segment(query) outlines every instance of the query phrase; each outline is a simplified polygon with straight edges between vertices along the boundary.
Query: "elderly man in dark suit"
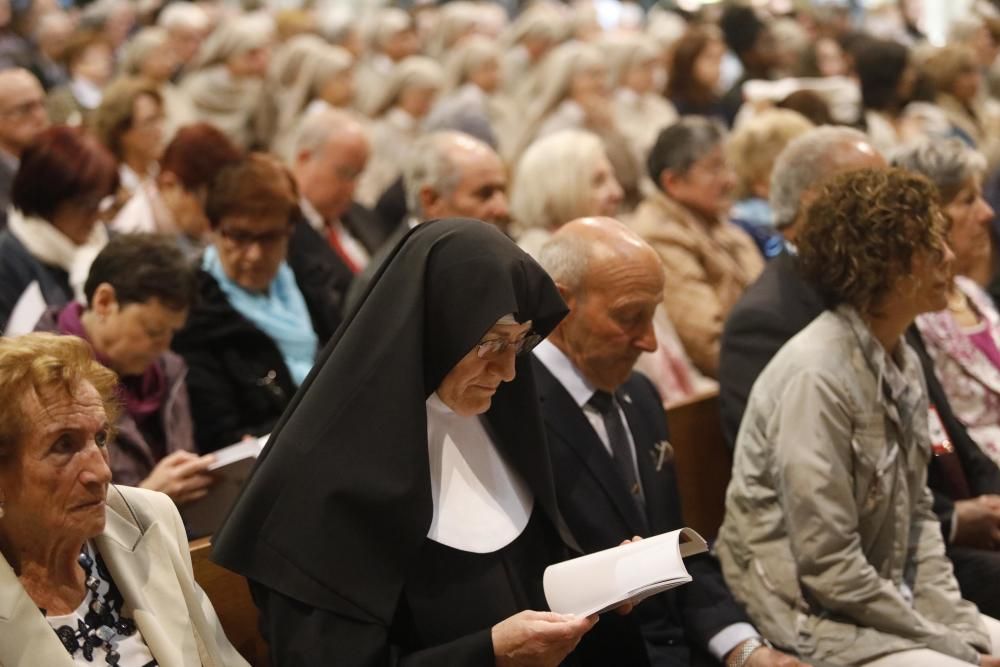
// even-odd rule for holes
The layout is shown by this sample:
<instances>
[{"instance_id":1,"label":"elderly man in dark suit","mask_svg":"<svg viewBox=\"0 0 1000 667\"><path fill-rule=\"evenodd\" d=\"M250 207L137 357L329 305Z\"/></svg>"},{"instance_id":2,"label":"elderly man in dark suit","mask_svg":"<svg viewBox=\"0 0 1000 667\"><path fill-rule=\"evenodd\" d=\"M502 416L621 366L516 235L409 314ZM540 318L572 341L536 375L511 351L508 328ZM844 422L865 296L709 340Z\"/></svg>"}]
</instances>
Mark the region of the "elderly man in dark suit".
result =
<instances>
[{"instance_id":1,"label":"elderly man in dark suit","mask_svg":"<svg viewBox=\"0 0 1000 667\"><path fill-rule=\"evenodd\" d=\"M535 351L536 378L555 476L557 496L561 512L582 548L589 552L611 547L634 535L647 536L683 527L664 411L658 394L649 379L630 371L639 353L657 348L651 320L664 288L664 275L656 252L620 222L606 218L576 220L562 227L543 248L539 259L556 283L572 312ZM724 664L730 667L798 666L798 660L767 647L730 594L714 559L706 555L687 560L694 582L642 602L636 609L653 667Z\"/></svg>"},{"instance_id":2,"label":"elderly man in dark suit","mask_svg":"<svg viewBox=\"0 0 1000 667\"><path fill-rule=\"evenodd\" d=\"M730 447L734 446L748 396L756 378L782 346L826 309L818 291L801 277L796 267L794 240L820 184L834 174L853 169L886 166L886 162L859 132L845 128L822 127L810 131L792 141L779 157L772 174L771 201L777 224L788 242L786 252L772 260L758 280L750 286L732 310L724 328L720 358L720 403L723 431ZM916 329L912 326L905 337L921 359L932 411L931 432L939 437L928 470L928 484L934 495L934 505L963 596L977 604L983 612L995 616L1000 614L1000 512L985 497L1000 493L1000 470L980 449L955 416L934 371L934 366Z\"/></svg>"},{"instance_id":3,"label":"elderly man in dark suit","mask_svg":"<svg viewBox=\"0 0 1000 667\"><path fill-rule=\"evenodd\" d=\"M18 67L0 71L0 230L6 226L6 210L10 203L10 191L17 168L22 150L36 138L48 125L49 121L45 105L45 94L36 77L27 70Z\"/></svg>"}]
</instances>

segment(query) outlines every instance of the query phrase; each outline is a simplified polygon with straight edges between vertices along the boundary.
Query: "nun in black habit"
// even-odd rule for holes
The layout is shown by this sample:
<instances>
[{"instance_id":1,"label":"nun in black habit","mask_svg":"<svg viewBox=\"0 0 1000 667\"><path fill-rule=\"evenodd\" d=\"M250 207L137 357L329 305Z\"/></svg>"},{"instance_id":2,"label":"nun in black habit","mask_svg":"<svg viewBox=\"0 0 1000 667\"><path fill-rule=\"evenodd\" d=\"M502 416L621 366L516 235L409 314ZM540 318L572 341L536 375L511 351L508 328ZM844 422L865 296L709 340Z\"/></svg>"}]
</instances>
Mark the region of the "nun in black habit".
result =
<instances>
[{"instance_id":1,"label":"nun in black habit","mask_svg":"<svg viewBox=\"0 0 1000 667\"><path fill-rule=\"evenodd\" d=\"M544 568L578 551L558 512L529 358L515 355L549 333L568 311L547 273L493 226L473 220L441 220L420 224L399 243L357 308L330 342L276 428L236 506L214 540L214 560L248 578L275 664L281 667L329 665L337 667L559 665L597 618L570 618L535 610L547 610L541 583ZM581 648L561 664L645 664L634 646L613 647L617 657L610 662ZM588 636L586 646L602 644Z\"/></svg>"}]
</instances>

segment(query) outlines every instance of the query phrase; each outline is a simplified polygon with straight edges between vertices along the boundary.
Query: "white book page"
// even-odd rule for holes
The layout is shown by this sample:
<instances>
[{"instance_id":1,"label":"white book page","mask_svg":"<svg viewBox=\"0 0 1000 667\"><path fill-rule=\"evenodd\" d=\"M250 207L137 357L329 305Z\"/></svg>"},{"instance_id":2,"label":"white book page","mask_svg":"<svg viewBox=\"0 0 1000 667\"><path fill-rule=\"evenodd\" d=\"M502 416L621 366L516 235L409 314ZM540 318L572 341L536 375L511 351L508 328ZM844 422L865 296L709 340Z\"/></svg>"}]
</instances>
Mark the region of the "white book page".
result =
<instances>
[{"instance_id":1,"label":"white book page","mask_svg":"<svg viewBox=\"0 0 1000 667\"><path fill-rule=\"evenodd\" d=\"M213 453L217 459L207 468L211 471L215 471L225 467L235 462L250 458L257 458L265 445L270 434L256 438L248 439L218 450Z\"/></svg>"},{"instance_id":2,"label":"white book page","mask_svg":"<svg viewBox=\"0 0 1000 667\"><path fill-rule=\"evenodd\" d=\"M606 611L628 601L635 603L649 596L692 581L683 562L685 557L707 551L707 544L698 533L688 528L677 530L559 563L548 567L544 573L543 586L550 609L555 612L585 616Z\"/></svg>"},{"instance_id":3,"label":"white book page","mask_svg":"<svg viewBox=\"0 0 1000 667\"><path fill-rule=\"evenodd\" d=\"M38 282L34 280L21 294L10 315L3 332L5 336L11 337L31 333L46 309L47 305Z\"/></svg>"}]
</instances>

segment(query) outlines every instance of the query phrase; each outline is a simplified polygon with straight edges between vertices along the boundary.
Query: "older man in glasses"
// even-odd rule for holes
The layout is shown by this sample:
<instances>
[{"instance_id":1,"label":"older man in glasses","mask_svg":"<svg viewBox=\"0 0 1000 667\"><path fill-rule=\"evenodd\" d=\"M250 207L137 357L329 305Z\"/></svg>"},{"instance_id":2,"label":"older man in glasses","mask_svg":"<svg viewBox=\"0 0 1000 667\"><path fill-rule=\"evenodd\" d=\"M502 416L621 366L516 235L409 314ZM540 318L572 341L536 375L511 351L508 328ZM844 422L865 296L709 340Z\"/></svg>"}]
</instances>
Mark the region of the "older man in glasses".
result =
<instances>
[{"instance_id":1,"label":"older man in glasses","mask_svg":"<svg viewBox=\"0 0 1000 667\"><path fill-rule=\"evenodd\" d=\"M6 226L6 210L10 204L10 191L14 176L18 168L21 152L28 145L48 126L49 120L44 104L44 92L36 77L25 69L15 68L0 71L0 229Z\"/></svg>"}]
</instances>

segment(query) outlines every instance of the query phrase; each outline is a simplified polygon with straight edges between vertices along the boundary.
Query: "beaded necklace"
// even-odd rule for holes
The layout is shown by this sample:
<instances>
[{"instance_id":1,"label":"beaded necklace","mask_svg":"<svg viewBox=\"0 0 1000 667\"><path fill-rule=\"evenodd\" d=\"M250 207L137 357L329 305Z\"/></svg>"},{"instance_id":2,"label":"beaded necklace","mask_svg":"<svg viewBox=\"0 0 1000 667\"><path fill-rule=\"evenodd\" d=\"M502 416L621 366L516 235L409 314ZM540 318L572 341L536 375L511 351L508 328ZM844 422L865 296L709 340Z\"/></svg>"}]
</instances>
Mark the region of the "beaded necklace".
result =
<instances>
[{"instance_id":1,"label":"beaded necklace","mask_svg":"<svg viewBox=\"0 0 1000 667\"><path fill-rule=\"evenodd\" d=\"M110 665L117 665L121 657L116 649L113 640L118 636L129 637L136 633L136 626L133 620L120 614L124 603L123 599L99 554L94 557L85 548L77 559L86 576L86 586L92 597L83 620L77 619L77 626L65 625L55 629L56 634L70 655L74 656L81 651L85 660L91 663L94 659L95 648L103 647L105 651L105 662ZM102 595L100 591L103 582L109 589ZM154 661L142 667L157 667ZM93 573L96 565L97 574Z\"/></svg>"}]
</instances>

